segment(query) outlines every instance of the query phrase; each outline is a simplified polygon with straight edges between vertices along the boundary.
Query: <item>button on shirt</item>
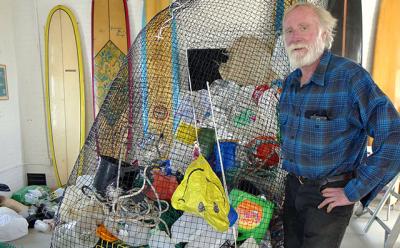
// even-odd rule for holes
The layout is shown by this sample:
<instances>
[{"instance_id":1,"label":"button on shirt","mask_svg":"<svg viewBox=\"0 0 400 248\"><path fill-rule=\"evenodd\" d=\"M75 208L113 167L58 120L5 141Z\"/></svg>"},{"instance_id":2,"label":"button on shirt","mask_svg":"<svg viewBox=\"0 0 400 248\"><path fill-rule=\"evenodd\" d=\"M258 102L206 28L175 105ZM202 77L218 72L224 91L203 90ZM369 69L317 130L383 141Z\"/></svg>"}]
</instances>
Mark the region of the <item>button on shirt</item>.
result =
<instances>
[{"instance_id":1,"label":"button on shirt","mask_svg":"<svg viewBox=\"0 0 400 248\"><path fill-rule=\"evenodd\" d=\"M289 75L285 81L279 107L280 111L279 119L281 126L283 162L284 169L297 175L312 179L320 179L353 171L356 175L345 187L345 193L349 200L354 202L362 199L362 204L367 205L376 195L400 170L400 118L398 113L387 97L375 84L367 71L357 64L347 59L333 55L330 51L325 51L316 70L308 83L300 87L301 70L297 69ZM373 147L373 154L367 158L366 153L367 135L374 137Z\"/></svg>"}]
</instances>

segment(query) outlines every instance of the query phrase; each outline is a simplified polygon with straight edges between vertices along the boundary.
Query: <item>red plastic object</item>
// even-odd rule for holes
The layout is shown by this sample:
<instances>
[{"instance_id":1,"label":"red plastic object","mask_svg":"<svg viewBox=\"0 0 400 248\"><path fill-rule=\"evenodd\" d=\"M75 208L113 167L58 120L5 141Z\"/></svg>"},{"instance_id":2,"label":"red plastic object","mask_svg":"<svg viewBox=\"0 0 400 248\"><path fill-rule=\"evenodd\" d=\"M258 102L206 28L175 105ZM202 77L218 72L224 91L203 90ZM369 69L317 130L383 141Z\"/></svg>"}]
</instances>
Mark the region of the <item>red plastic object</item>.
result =
<instances>
[{"instance_id":1,"label":"red plastic object","mask_svg":"<svg viewBox=\"0 0 400 248\"><path fill-rule=\"evenodd\" d=\"M251 151L250 159L254 160L251 157L254 157L255 160L262 160L260 161L253 161L260 165L270 167L278 165L279 161L280 158L278 153L279 149L279 144L273 137L267 136L261 136L254 139L250 142L250 143L246 145L250 150ZM258 163L261 162L261 164Z\"/></svg>"},{"instance_id":2,"label":"red plastic object","mask_svg":"<svg viewBox=\"0 0 400 248\"><path fill-rule=\"evenodd\" d=\"M155 170L151 173L153 173L153 186L155 189L157 193L160 200L165 200L169 201L178 186L178 183L175 176L169 176L162 174L164 173L158 170ZM156 199L155 195L153 191L150 187L147 187L146 194L146 196L152 199Z\"/></svg>"}]
</instances>

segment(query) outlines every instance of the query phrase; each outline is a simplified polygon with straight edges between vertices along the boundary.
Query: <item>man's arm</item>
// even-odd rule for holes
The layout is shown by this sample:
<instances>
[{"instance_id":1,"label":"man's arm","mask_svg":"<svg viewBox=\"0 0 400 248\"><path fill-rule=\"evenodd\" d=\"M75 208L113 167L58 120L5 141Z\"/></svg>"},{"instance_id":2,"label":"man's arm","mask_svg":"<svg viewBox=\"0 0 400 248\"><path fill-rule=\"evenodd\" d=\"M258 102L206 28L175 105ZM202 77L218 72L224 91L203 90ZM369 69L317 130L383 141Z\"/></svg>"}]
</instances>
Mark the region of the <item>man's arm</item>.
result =
<instances>
[{"instance_id":1,"label":"man's arm","mask_svg":"<svg viewBox=\"0 0 400 248\"><path fill-rule=\"evenodd\" d=\"M337 189L328 188L322 191L323 196L327 198L318 206L321 208L328 205L328 212L336 206L342 206L351 204L365 197L362 201L366 206L380 191L400 170L400 117L393 105L387 97L376 85L366 71L361 70L353 76L350 83L351 88L350 93L353 104L353 112L349 116L349 121L354 125L366 131L368 135L374 138L372 148L373 154L366 159L356 170L356 178L349 181L345 188Z\"/></svg>"},{"instance_id":2,"label":"man's arm","mask_svg":"<svg viewBox=\"0 0 400 248\"><path fill-rule=\"evenodd\" d=\"M394 178L400 170L400 118L398 113L393 105L388 98L378 87L373 81L367 72L363 70L353 76L354 83L352 89L353 108L352 121L362 126L370 137L374 138L372 146L373 153L357 169L356 173L357 177L350 181L345 187L344 192L350 201L357 201L369 194L368 199L365 199L364 204L368 204L384 186Z\"/></svg>"}]
</instances>

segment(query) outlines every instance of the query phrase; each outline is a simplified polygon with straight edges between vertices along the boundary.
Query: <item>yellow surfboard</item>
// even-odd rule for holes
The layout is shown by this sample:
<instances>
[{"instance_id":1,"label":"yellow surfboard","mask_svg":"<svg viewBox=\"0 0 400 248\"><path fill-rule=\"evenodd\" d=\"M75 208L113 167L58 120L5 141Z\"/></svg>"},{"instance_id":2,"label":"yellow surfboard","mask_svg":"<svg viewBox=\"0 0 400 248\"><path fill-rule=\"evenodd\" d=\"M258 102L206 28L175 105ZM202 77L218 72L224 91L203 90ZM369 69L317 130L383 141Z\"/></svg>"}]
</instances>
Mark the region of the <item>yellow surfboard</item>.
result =
<instances>
[{"instance_id":1,"label":"yellow surfboard","mask_svg":"<svg viewBox=\"0 0 400 248\"><path fill-rule=\"evenodd\" d=\"M127 54L130 46L130 38L129 27L128 10L126 0L92 0L92 82L94 114L95 118L107 94L112 81L114 80L122 65L123 60Z\"/></svg>"},{"instance_id":2,"label":"yellow surfboard","mask_svg":"<svg viewBox=\"0 0 400 248\"><path fill-rule=\"evenodd\" d=\"M400 32L394 31L398 28L400 8L400 1L396 0L382 0L380 4L380 9L377 24L377 28L375 41L374 56L372 71L372 74L375 81L384 92L391 100L398 111L400 111Z\"/></svg>"},{"instance_id":3,"label":"yellow surfboard","mask_svg":"<svg viewBox=\"0 0 400 248\"><path fill-rule=\"evenodd\" d=\"M53 8L48 15L45 31L45 42L46 98L46 106L49 142L52 162L55 169L55 173L59 186L65 185L73 168L85 139L85 107L83 70L80 38L77 23L72 13L67 7L59 5Z\"/></svg>"}]
</instances>

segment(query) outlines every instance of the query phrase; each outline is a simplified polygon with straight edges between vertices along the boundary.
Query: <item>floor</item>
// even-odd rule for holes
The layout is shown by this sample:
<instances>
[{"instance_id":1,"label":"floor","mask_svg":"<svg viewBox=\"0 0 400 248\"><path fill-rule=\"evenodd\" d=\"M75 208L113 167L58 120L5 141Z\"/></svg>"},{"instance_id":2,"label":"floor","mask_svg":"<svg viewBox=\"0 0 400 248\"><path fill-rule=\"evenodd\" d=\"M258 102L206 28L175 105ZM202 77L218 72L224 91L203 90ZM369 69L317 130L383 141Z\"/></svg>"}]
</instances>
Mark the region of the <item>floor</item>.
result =
<instances>
[{"instance_id":1,"label":"floor","mask_svg":"<svg viewBox=\"0 0 400 248\"><path fill-rule=\"evenodd\" d=\"M343 240L341 248L383 248L384 240L384 231L377 222L373 223L369 231L365 234L363 230L369 218L370 214L365 214L359 217L353 215ZM30 229L29 235L10 243L14 245L18 248L42 248L49 247L51 237L51 233L41 233L35 230ZM391 227L396 220L399 215L400 217L400 203L397 203L392 210L388 221L384 222ZM386 206L381 212L379 216L384 220L386 218L387 208ZM398 239L394 247L395 248L400 248L400 239ZM370 207L373 208L378 202L373 202Z\"/></svg>"},{"instance_id":2,"label":"floor","mask_svg":"<svg viewBox=\"0 0 400 248\"><path fill-rule=\"evenodd\" d=\"M377 222L373 222L368 232L366 233L363 231L371 215L367 213L359 217L353 215L349 225L347 229L342 243L341 248L384 248L384 241L385 231ZM400 215L400 205L398 202L390 213L389 220L384 222L391 228L396 220ZM387 210L385 206L378 216L383 220L386 220ZM396 243L393 248L400 248L400 239L397 239ZM375 204L371 204L371 209L373 209Z\"/></svg>"}]
</instances>

